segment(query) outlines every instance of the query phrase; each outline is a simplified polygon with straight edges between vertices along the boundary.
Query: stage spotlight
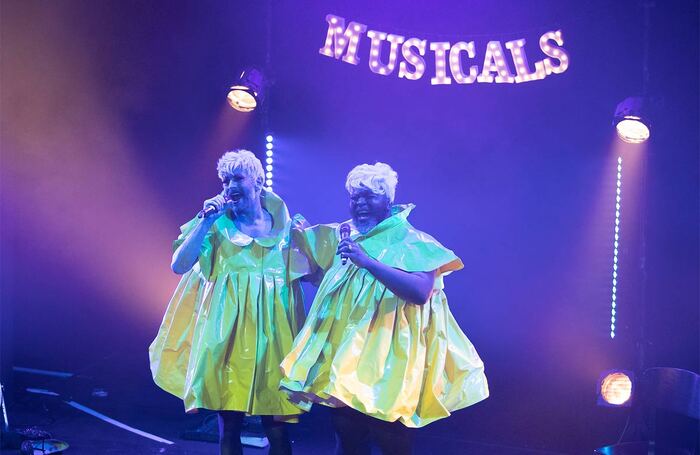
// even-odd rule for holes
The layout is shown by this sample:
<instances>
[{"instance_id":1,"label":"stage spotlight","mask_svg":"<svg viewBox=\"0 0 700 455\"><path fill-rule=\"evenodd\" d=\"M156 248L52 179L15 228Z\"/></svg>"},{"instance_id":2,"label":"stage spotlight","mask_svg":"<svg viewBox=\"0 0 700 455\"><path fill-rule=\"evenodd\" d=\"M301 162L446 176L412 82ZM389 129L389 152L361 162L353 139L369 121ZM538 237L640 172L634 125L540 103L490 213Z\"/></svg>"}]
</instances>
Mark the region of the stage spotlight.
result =
<instances>
[{"instance_id":1,"label":"stage spotlight","mask_svg":"<svg viewBox=\"0 0 700 455\"><path fill-rule=\"evenodd\" d=\"M242 112L251 112L262 102L264 93L264 84L265 82L263 74L259 69L253 67L244 69L234 85L230 87L230 90L227 97L229 104L235 109Z\"/></svg>"},{"instance_id":2,"label":"stage spotlight","mask_svg":"<svg viewBox=\"0 0 700 455\"><path fill-rule=\"evenodd\" d=\"M642 97L628 97L617 105L614 117L614 122L618 135L624 142L637 144L642 143L649 139L650 135L650 125L644 114L644 103Z\"/></svg>"},{"instance_id":3,"label":"stage spotlight","mask_svg":"<svg viewBox=\"0 0 700 455\"><path fill-rule=\"evenodd\" d=\"M624 370L612 370L602 374L598 384L598 405L617 407L629 407L631 403L631 399L634 388L633 379L634 376L632 372Z\"/></svg>"}]
</instances>

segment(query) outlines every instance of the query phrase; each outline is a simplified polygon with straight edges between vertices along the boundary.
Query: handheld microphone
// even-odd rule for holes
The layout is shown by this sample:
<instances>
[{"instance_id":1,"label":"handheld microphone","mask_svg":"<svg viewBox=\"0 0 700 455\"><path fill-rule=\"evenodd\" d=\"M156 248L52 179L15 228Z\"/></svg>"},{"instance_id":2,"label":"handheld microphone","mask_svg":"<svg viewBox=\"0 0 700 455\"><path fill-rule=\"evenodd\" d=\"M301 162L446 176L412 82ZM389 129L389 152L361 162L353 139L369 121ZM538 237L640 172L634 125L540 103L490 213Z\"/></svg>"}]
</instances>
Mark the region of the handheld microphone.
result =
<instances>
[{"instance_id":1,"label":"handheld microphone","mask_svg":"<svg viewBox=\"0 0 700 455\"><path fill-rule=\"evenodd\" d=\"M200 211L197 216L199 218L205 218L219 211L215 206L209 205ZM225 197L225 204L227 204L231 202L231 198ZM221 209L225 209L225 206L224 208Z\"/></svg>"},{"instance_id":2,"label":"handheld microphone","mask_svg":"<svg viewBox=\"0 0 700 455\"><path fill-rule=\"evenodd\" d=\"M351 229L349 224L347 223L342 223L339 229L340 237L341 240L348 238L350 234ZM343 254L341 254L341 259L342 265L346 265L347 263L347 259L349 258Z\"/></svg>"}]
</instances>

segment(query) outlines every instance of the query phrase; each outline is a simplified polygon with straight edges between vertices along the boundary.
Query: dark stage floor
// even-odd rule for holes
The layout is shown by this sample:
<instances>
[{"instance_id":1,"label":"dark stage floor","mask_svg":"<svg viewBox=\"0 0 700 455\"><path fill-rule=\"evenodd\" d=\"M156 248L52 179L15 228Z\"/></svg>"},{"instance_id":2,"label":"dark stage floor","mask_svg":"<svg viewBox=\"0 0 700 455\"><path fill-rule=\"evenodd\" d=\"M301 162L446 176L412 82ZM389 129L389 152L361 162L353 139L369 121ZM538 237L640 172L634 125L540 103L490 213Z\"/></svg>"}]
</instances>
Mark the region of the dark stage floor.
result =
<instances>
[{"instance_id":1,"label":"dark stage floor","mask_svg":"<svg viewBox=\"0 0 700 455\"><path fill-rule=\"evenodd\" d=\"M119 367L108 357L99 360L91 367L87 367L71 378L60 378L27 373L15 372L12 387L14 391L8 402L10 424L14 427L35 426L70 444L68 454L218 454L216 443L186 440L181 438L182 432L199 426L207 414L185 415L180 401L157 388L151 381L145 351L143 357L135 359L131 365L123 365L123 358L119 359ZM449 438L432 432L429 427L418 431L415 454L438 454L513 455L554 453L464 440L457 434ZM328 414L323 407L317 406L298 423L291 429L295 454L333 454L334 442ZM169 444L153 440L106 422L67 404L68 400L77 403L134 428L173 442ZM26 392L27 388L43 389L60 395L54 396ZM267 453L267 449L246 448L245 453L251 455ZM27 365L42 369L43 365ZM2 453L20 453L8 450Z\"/></svg>"}]
</instances>

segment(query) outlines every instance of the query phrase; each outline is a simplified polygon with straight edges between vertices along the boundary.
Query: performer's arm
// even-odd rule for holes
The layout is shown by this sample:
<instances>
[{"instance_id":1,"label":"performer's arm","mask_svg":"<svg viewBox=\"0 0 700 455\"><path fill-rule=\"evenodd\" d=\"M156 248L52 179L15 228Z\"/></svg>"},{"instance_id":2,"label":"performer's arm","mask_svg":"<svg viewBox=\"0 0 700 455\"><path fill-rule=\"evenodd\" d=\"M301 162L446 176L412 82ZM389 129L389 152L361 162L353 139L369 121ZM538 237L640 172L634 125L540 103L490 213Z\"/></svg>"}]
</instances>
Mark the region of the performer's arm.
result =
<instances>
[{"instance_id":1,"label":"performer's arm","mask_svg":"<svg viewBox=\"0 0 700 455\"><path fill-rule=\"evenodd\" d=\"M211 216L210 217L202 218L197 225L173 254L171 266L174 273L183 274L189 271L195 265L200 253L202 244L207 233L215 221L215 217Z\"/></svg>"},{"instance_id":2,"label":"performer's arm","mask_svg":"<svg viewBox=\"0 0 700 455\"><path fill-rule=\"evenodd\" d=\"M364 252L360 246L350 239L346 238L339 243L338 250L338 254L343 254L356 265L361 268L365 268L376 278L395 294L402 299L412 303L421 305L428 301L432 292L436 271L422 272L407 272L387 265L370 257Z\"/></svg>"},{"instance_id":3,"label":"performer's arm","mask_svg":"<svg viewBox=\"0 0 700 455\"><path fill-rule=\"evenodd\" d=\"M203 207L206 208L211 206L217 209L216 212L201 219L197 225L190 233L181 245L175 251L172 258L171 267L174 273L183 274L189 271L195 264L199 256L203 242L208 232L216 220L225 213L225 210L229 202L224 198L222 193L204 202Z\"/></svg>"}]
</instances>

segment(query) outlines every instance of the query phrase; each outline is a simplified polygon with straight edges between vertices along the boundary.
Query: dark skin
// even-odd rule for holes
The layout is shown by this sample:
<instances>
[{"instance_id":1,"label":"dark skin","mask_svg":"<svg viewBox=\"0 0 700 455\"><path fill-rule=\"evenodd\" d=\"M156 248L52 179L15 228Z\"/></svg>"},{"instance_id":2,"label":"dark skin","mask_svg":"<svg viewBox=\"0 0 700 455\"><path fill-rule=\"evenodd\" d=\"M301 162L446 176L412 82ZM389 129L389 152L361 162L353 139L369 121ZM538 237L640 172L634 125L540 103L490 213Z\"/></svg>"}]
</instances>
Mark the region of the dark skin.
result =
<instances>
[{"instance_id":1,"label":"dark skin","mask_svg":"<svg viewBox=\"0 0 700 455\"><path fill-rule=\"evenodd\" d=\"M339 242L337 254L341 254L358 267L366 269L376 278L397 296L408 302L421 305L428 301L432 292L436 271L422 272L407 272L384 264L368 256L360 246L350 238L345 238ZM384 194L375 193L368 189L362 189L352 192L350 200L350 211L354 224L363 235L391 215L391 205L388 197Z\"/></svg>"}]
</instances>

